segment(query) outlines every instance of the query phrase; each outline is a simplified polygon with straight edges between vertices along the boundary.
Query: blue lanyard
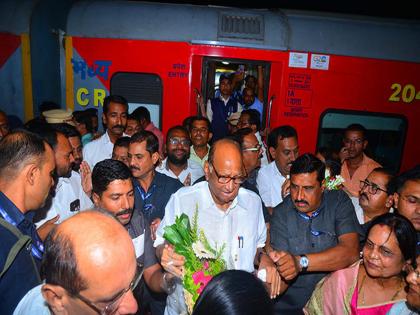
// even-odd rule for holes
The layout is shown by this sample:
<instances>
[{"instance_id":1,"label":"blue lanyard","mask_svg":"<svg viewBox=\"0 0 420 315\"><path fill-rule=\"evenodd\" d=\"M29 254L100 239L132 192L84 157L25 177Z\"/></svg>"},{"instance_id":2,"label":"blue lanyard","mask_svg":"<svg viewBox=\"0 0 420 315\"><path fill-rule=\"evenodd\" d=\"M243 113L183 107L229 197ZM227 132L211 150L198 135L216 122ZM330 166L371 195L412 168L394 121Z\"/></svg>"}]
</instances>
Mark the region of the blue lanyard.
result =
<instances>
[{"instance_id":1,"label":"blue lanyard","mask_svg":"<svg viewBox=\"0 0 420 315\"><path fill-rule=\"evenodd\" d=\"M34 235L31 235L32 240L31 253L32 255L40 260L42 259L44 251L44 245L35 230L35 233L31 233ZM17 227L17 222L14 221L4 209L0 206L0 213L7 222L16 227Z\"/></svg>"},{"instance_id":2,"label":"blue lanyard","mask_svg":"<svg viewBox=\"0 0 420 315\"><path fill-rule=\"evenodd\" d=\"M147 201L152 195L156 186L154 183L147 193L144 191L140 185L136 186L139 193L144 203L143 204L143 211L146 213L150 214L154 208L153 204L147 202Z\"/></svg>"},{"instance_id":3,"label":"blue lanyard","mask_svg":"<svg viewBox=\"0 0 420 315\"><path fill-rule=\"evenodd\" d=\"M299 216L310 223L310 231L313 236L320 236L320 235L325 233L325 232L313 230L311 226L312 224L312 220L318 216L320 214L321 210L322 209L318 209L310 216L307 215L296 210Z\"/></svg>"}]
</instances>

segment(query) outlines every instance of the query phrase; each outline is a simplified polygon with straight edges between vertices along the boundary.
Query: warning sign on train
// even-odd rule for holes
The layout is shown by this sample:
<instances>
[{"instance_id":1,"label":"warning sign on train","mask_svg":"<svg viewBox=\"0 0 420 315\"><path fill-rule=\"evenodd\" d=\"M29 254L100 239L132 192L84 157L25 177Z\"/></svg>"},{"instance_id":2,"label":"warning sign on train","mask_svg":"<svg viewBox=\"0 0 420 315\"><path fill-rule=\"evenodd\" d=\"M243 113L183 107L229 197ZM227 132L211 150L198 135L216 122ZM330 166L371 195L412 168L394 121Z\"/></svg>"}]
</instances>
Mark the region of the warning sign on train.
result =
<instances>
[{"instance_id":1,"label":"warning sign on train","mask_svg":"<svg viewBox=\"0 0 420 315\"><path fill-rule=\"evenodd\" d=\"M310 114L306 111L311 107L312 100L311 75L302 73L290 73L288 79L288 86L285 100L285 104L289 109L283 113L287 117L291 117L308 118Z\"/></svg>"}]
</instances>

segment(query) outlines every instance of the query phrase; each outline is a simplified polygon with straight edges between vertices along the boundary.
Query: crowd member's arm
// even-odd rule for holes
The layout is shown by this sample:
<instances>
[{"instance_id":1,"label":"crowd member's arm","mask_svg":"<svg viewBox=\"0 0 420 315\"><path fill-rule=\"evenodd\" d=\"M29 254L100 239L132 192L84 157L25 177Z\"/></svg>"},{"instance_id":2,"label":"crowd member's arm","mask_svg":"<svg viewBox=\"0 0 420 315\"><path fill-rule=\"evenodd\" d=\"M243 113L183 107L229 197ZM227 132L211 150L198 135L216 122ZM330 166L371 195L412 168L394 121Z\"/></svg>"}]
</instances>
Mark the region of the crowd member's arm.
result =
<instances>
[{"instance_id":1,"label":"crowd member's arm","mask_svg":"<svg viewBox=\"0 0 420 315\"><path fill-rule=\"evenodd\" d=\"M255 257L255 265L258 265L258 273L265 273L265 281L269 288L267 288L271 298L276 298L280 294L287 288L286 284L282 281L274 263L266 253L265 247L266 247L268 237L268 231L269 223L266 223L263 213L262 206L262 202L259 198L258 202L260 206L260 211L258 229L258 246Z\"/></svg>"},{"instance_id":2,"label":"crowd member's arm","mask_svg":"<svg viewBox=\"0 0 420 315\"><path fill-rule=\"evenodd\" d=\"M338 235L338 245L320 252L310 254L300 253L307 256L309 263L307 271L311 272L324 271L334 271L345 268L359 259L359 235L360 229L354 209L350 199L344 192L340 191L336 194L336 200L332 201L329 206L333 207L337 207L336 212L335 223L336 235ZM293 256L286 250L280 250L271 256L278 266L281 276L288 280L295 278L301 270L299 262L301 256ZM273 221L270 228L273 230L275 221ZM276 225L276 230L280 229L277 223Z\"/></svg>"},{"instance_id":3,"label":"crowd member's arm","mask_svg":"<svg viewBox=\"0 0 420 315\"><path fill-rule=\"evenodd\" d=\"M173 275L178 277L182 277L184 271L183 267L185 263L185 259L184 256L177 254L174 249L172 245L168 244L162 244L156 247L156 255L160 261L160 263L165 271Z\"/></svg>"},{"instance_id":4,"label":"crowd member's arm","mask_svg":"<svg viewBox=\"0 0 420 315\"><path fill-rule=\"evenodd\" d=\"M320 252L306 255L309 261L308 272L317 272L321 271L323 272L334 271L348 267L358 259L358 233L348 233L339 237L339 242L336 246ZM294 279L302 270L299 261L301 256L295 256L286 251L275 251L270 255L277 264L281 276L288 280Z\"/></svg>"},{"instance_id":5,"label":"crowd member's arm","mask_svg":"<svg viewBox=\"0 0 420 315\"><path fill-rule=\"evenodd\" d=\"M213 114L211 106L211 100L209 99L207 103L206 113L206 117L208 118L211 123L212 119Z\"/></svg>"},{"instance_id":6,"label":"crowd member's arm","mask_svg":"<svg viewBox=\"0 0 420 315\"><path fill-rule=\"evenodd\" d=\"M281 194L283 200L289 193L290 195L290 178L286 178L286 179L282 185L281 190Z\"/></svg>"},{"instance_id":7,"label":"crowd member's arm","mask_svg":"<svg viewBox=\"0 0 420 315\"><path fill-rule=\"evenodd\" d=\"M55 223L58 221L60 216L58 215L56 215L56 216L42 224L38 229L37 227L37 232L42 241L44 241L49 233L56 225Z\"/></svg>"},{"instance_id":8,"label":"crowd member's arm","mask_svg":"<svg viewBox=\"0 0 420 315\"><path fill-rule=\"evenodd\" d=\"M177 200L175 193L170 198L165 208L165 214L156 232L156 239L154 242L156 256L165 271L175 276L182 277L183 271L183 266L185 262L185 258L181 255L175 253L174 247L166 242L167 241L163 238L164 232L164 227L169 226L175 222L175 217L180 214L176 212L181 201Z\"/></svg>"},{"instance_id":9,"label":"crowd member's arm","mask_svg":"<svg viewBox=\"0 0 420 315\"><path fill-rule=\"evenodd\" d=\"M262 249L256 253L259 258L259 265L258 272L265 270L266 276L265 282L268 284L269 288L268 290L270 295L270 298L274 299L275 298L286 290L288 286L286 282L282 279L272 259L266 253Z\"/></svg>"},{"instance_id":10,"label":"crowd member's arm","mask_svg":"<svg viewBox=\"0 0 420 315\"><path fill-rule=\"evenodd\" d=\"M82 161L80 167L81 185L83 190L90 199L92 195L92 177L91 170L88 163L86 161Z\"/></svg>"},{"instance_id":11,"label":"crowd member's arm","mask_svg":"<svg viewBox=\"0 0 420 315\"><path fill-rule=\"evenodd\" d=\"M258 67L258 76L257 81L258 79L257 92L257 98L262 102L264 102L264 81L263 68L260 64Z\"/></svg>"}]
</instances>

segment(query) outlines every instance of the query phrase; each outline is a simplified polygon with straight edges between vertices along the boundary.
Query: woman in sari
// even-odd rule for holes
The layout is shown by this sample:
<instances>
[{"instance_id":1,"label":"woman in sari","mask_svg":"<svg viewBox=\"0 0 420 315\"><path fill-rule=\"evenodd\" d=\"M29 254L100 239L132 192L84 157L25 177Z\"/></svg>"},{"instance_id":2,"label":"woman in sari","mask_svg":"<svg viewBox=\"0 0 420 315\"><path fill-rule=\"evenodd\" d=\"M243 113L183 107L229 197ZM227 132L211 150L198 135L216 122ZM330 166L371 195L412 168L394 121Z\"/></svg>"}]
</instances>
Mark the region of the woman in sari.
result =
<instances>
[{"instance_id":1,"label":"woman in sari","mask_svg":"<svg viewBox=\"0 0 420 315\"><path fill-rule=\"evenodd\" d=\"M363 251L363 260L345 269L339 270L327 276L319 282L313 294L304 309L304 314L319 315L385 315L395 303L406 300L406 293L404 289L406 284L403 272L416 260L416 232L410 221L400 215L392 213L388 213L377 217L373 220L367 234L368 236Z\"/></svg>"}]
</instances>

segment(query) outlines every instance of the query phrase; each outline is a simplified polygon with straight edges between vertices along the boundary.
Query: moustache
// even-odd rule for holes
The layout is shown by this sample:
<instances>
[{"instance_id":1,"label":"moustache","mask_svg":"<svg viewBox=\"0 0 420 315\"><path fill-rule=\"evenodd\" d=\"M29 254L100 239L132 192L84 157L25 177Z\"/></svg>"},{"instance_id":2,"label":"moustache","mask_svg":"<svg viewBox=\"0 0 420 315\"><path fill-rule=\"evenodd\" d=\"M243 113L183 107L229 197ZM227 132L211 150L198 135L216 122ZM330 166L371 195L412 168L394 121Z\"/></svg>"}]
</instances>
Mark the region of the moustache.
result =
<instances>
[{"instance_id":1,"label":"moustache","mask_svg":"<svg viewBox=\"0 0 420 315\"><path fill-rule=\"evenodd\" d=\"M140 169L139 168L134 166L130 166L130 168L129 166L130 170L135 170L140 171Z\"/></svg>"},{"instance_id":2,"label":"moustache","mask_svg":"<svg viewBox=\"0 0 420 315\"><path fill-rule=\"evenodd\" d=\"M112 129L124 129L124 126L120 125L116 125L111 128Z\"/></svg>"},{"instance_id":3,"label":"moustache","mask_svg":"<svg viewBox=\"0 0 420 315\"><path fill-rule=\"evenodd\" d=\"M115 214L116 217L119 216L127 214L131 214L133 212L133 208L129 208L127 209L126 209L117 213L118 214Z\"/></svg>"},{"instance_id":4,"label":"moustache","mask_svg":"<svg viewBox=\"0 0 420 315\"><path fill-rule=\"evenodd\" d=\"M296 200L298 199L294 200L295 205L297 203L303 203L307 205L309 205L307 201L303 200Z\"/></svg>"}]
</instances>

